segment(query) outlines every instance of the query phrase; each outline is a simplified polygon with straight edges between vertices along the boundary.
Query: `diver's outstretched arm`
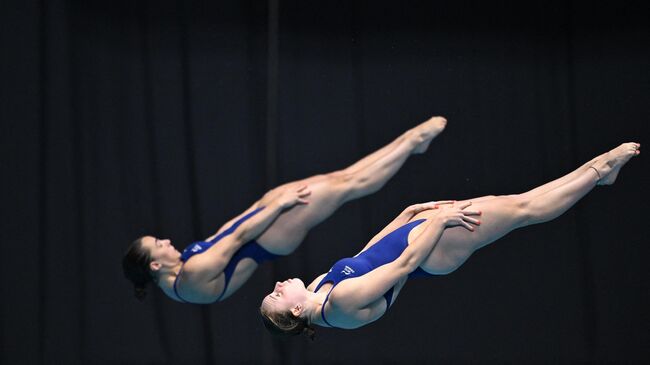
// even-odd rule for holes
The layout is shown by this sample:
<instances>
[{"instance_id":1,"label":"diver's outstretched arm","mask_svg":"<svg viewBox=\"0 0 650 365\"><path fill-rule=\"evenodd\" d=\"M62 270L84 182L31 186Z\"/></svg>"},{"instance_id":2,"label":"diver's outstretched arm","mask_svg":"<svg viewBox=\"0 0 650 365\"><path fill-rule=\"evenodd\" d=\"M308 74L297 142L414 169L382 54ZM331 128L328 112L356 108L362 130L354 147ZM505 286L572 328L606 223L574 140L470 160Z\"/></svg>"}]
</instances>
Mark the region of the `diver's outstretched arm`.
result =
<instances>
[{"instance_id":1,"label":"diver's outstretched arm","mask_svg":"<svg viewBox=\"0 0 650 365\"><path fill-rule=\"evenodd\" d=\"M307 186L303 186L296 189L284 189L278 194L259 212L247 220L236 228L233 233L224 237L220 240L218 245L213 245L201 255L197 255L193 260L192 267L194 272L198 273L205 278L210 278L214 274L220 274L237 251L241 247L248 242L255 239L267 229L280 214L281 212L294 206L308 204L307 198L311 193Z\"/></svg>"},{"instance_id":2,"label":"diver's outstretched arm","mask_svg":"<svg viewBox=\"0 0 650 365\"><path fill-rule=\"evenodd\" d=\"M450 201L429 202L411 205L406 208L392 221L370 240L362 250L362 252L373 246L379 240L389 233L402 226L408 223L413 217L419 213L427 210L436 209L441 205L454 203L454 201L448 200Z\"/></svg>"},{"instance_id":3,"label":"diver's outstretched arm","mask_svg":"<svg viewBox=\"0 0 650 365\"><path fill-rule=\"evenodd\" d=\"M259 207L259 200L254 203L242 213L231 219L221 226L216 233L215 233L211 236L205 239L204 241L210 241L225 230L232 226L234 223L246 215L250 213Z\"/></svg>"}]
</instances>

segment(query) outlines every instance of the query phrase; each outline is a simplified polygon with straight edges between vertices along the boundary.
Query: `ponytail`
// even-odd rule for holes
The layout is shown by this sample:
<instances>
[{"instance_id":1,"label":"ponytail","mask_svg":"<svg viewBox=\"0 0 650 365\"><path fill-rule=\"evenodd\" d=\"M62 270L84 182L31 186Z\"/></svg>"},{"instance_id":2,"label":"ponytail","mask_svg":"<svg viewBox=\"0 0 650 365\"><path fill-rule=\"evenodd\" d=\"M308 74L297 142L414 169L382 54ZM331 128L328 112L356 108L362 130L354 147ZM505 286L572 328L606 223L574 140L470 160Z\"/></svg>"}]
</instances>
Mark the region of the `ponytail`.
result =
<instances>
[{"instance_id":1,"label":"ponytail","mask_svg":"<svg viewBox=\"0 0 650 365\"><path fill-rule=\"evenodd\" d=\"M124 276L134 284L134 293L136 298L141 301L147 296L146 288L147 284L153 281L149 265L152 260L149 252L142 247L142 237L132 242L125 253L123 259L122 264Z\"/></svg>"},{"instance_id":2,"label":"ponytail","mask_svg":"<svg viewBox=\"0 0 650 365\"><path fill-rule=\"evenodd\" d=\"M268 312L260 307L260 313L264 324L267 330L273 335L279 337L286 337L295 336L303 334L313 341L315 337L315 329L311 326L306 318L297 317L290 311L279 313Z\"/></svg>"}]
</instances>

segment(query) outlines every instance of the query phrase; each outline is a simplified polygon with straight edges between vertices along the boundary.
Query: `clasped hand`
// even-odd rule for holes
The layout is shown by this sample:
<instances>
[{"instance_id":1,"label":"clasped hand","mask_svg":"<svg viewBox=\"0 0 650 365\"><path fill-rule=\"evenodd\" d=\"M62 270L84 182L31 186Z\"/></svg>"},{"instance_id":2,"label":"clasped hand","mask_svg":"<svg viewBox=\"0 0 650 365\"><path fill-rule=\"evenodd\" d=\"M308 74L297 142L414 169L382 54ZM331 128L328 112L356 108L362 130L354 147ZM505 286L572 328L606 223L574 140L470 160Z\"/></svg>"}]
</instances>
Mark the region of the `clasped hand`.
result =
<instances>
[{"instance_id":1,"label":"clasped hand","mask_svg":"<svg viewBox=\"0 0 650 365\"><path fill-rule=\"evenodd\" d=\"M296 189L286 189L277 197L276 202L284 209L286 209L294 206L300 204L300 205L310 203L305 198L309 196L311 192L306 184Z\"/></svg>"},{"instance_id":2,"label":"clasped hand","mask_svg":"<svg viewBox=\"0 0 650 365\"><path fill-rule=\"evenodd\" d=\"M437 216L444 223L445 227L461 226L471 231L475 229L473 225L477 226L481 224L480 220L470 217L473 216L479 216L483 213L479 211L466 209L473 203L469 202L459 203L457 201L449 200L444 201L435 201L412 205L408 207L404 210L403 214L410 215L411 217L423 211L428 210L439 209Z\"/></svg>"}]
</instances>

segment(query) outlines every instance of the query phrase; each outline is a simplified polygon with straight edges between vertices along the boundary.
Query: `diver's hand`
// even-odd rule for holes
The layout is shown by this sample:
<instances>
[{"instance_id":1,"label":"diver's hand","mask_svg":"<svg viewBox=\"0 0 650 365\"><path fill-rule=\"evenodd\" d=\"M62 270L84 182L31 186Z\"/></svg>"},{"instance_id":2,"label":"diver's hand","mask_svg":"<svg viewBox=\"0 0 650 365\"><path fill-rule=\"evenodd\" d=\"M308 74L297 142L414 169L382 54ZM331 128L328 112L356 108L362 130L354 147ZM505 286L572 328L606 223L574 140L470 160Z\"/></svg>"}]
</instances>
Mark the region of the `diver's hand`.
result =
<instances>
[{"instance_id":1,"label":"diver's hand","mask_svg":"<svg viewBox=\"0 0 650 365\"><path fill-rule=\"evenodd\" d=\"M276 202L282 209L286 209L295 206L293 205L301 205L310 203L306 199L311 193L310 189L309 191L307 184L297 189L286 189L276 198Z\"/></svg>"},{"instance_id":2,"label":"diver's hand","mask_svg":"<svg viewBox=\"0 0 650 365\"><path fill-rule=\"evenodd\" d=\"M440 205L452 204L456 201L448 200L446 201L434 201L422 203L411 205L404 209L401 215L413 216L423 211L435 209L439 209Z\"/></svg>"},{"instance_id":3,"label":"diver's hand","mask_svg":"<svg viewBox=\"0 0 650 365\"><path fill-rule=\"evenodd\" d=\"M467 210L467 208L473 203L469 202L459 204L453 203L439 206L440 210L438 217L446 227L462 226L463 227L470 231L474 231L475 229L473 225L479 226L481 221L470 216L481 216L481 211Z\"/></svg>"}]
</instances>

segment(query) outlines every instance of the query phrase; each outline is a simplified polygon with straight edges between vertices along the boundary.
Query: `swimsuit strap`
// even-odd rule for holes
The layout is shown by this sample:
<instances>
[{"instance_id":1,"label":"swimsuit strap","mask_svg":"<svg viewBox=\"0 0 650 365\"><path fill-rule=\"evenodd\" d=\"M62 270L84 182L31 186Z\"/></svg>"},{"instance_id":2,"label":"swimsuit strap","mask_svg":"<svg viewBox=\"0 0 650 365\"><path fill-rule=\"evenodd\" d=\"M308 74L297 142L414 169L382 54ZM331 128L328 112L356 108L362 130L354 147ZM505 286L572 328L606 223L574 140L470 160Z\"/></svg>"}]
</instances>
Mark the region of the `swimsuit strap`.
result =
<instances>
[{"instance_id":1,"label":"swimsuit strap","mask_svg":"<svg viewBox=\"0 0 650 365\"><path fill-rule=\"evenodd\" d=\"M176 295L181 302L186 303L190 303L190 302L183 299L179 294L177 284L179 279L182 272L183 267L184 263L183 264L182 262L181 267L174 281L173 286L173 290Z\"/></svg>"},{"instance_id":2,"label":"swimsuit strap","mask_svg":"<svg viewBox=\"0 0 650 365\"><path fill-rule=\"evenodd\" d=\"M265 249L255 240L251 240L238 249L226 266L223 271L225 279L224 289L215 301L220 301L225 295L232 277L233 276L237 266L242 259L249 258L254 260L257 265L260 265L266 261L268 261L280 257L280 255L276 255L269 252Z\"/></svg>"},{"instance_id":3,"label":"swimsuit strap","mask_svg":"<svg viewBox=\"0 0 650 365\"><path fill-rule=\"evenodd\" d=\"M329 326L333 328L337 328L336 327L329 323L326 319L324 309L325 311L325 306L328 301L330 295L332 291L336 285L334 283L331 289L330 287L330 289L322 305L321 310L321 317L325 323Z\"/></svg>"},{"instance_id":4,"label":"swimsuit strap","mask_svg":"<svg viewBox=\"0 0 650 365\"><path fill-rule=\"evenodd\" d=\"M234 272L234 267L233 267L230 273L230 275L228 274L224 271L224 287L221 294L219 295L215 301L216 302L220 301L225 294L226 293L232 272ZM228 269L228 268L229 267L225 268Z\"/></svg>"}]
</instances>

